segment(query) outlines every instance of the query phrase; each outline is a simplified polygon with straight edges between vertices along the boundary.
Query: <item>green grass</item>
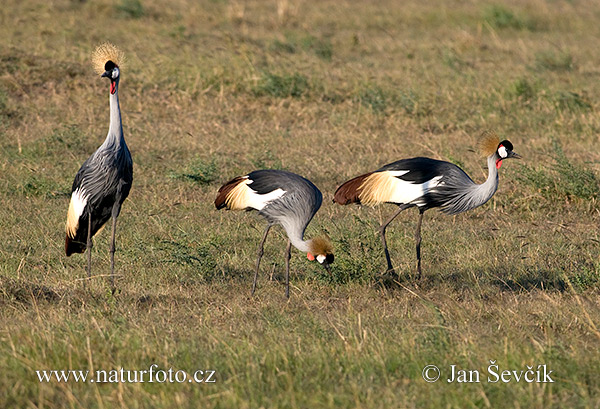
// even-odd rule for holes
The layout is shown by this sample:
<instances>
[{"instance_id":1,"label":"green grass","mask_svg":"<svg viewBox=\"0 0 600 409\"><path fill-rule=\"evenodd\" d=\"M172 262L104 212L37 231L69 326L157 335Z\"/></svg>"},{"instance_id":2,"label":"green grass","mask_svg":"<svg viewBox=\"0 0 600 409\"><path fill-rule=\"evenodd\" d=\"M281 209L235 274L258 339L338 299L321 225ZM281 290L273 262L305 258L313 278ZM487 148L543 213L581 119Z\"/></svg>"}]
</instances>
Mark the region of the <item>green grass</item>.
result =
<instances>
[{"instance_id":1,"label":"green grass","mask_svg":"<svg viewBox=\"0 0 600 409\"><path fill-rule=\"evenodd\" d=\"M139 19L145 14L143 6L140 0L122 0L116 7L116 9L121 16L125 18Z\"/></svg>"},{"instance_id":2,"label":"green grass","mask_svg":"<svg viewBox=\"0 0 600 409\"><path fill-rule=\"evenodd\" d=\"M299 2L181 1L70 1L41 2L9 0L0 10L0 33L0 344L0 407L67 408L259 408L459 408L470 407L593 408L599 406L600 273L598 115L600 84L597 80L600 5L557 1L503 1L477 5L461 2L360 2L350 5L331 0ZM395 210L390 204L374 208L334 205L330 199L341 182L400 158L423 155L458 163L477 183L486 179L485 159L477 153L478 135L487 128L512 142L522 161L503 161L498 192L485 206L455 217L429 210L423 221L423 279L415 281L414 234L417 211L406 210L387 228L391 257L400 274L396 288L389 288L377 226ZM110 226L95 237L93 278L84 290L85 256L64 257L64 224L74 175L83 161L102 143L108 129L108 83L93 72L89 60L92 49L101 41L115 42L128 56L119 90L124 129L134 162L134 185L118 220L116 258L118 291L112 296L108 283ZM252 213L217 211L213 204L218 188L228 180L258 168L288 169L309 178L324 192L323 205L307 229L306 237L327 234L335 245L335 263L330 274L294 249L291 264L291 299L284 299L285 233L275 228L266 243L256 295L250 298L256 252L265 222ZM147 370L153 363L165 370L216 370L216 384L142 383L111 384L39 383L36 369ZM485 372L492 359L505 371L546 364L555 376L556 383L447 383L450 365ZM428 363L440 366L443 379L429 385L420 373Z\"/></svg>"},{"instance_id":3,"label":"green grass","mask_svg":"<svg viewBox=\"0 0 600 409\"><path fill-rule=\"evenodd\" d=\"M264 72L258 82L252 89L252 93L256 96L269 96L279 98L285 98L290 97L295 98L299 98L306 94L310 88L308 77L298 73L280 75L268 72Z\"/></svg>"},{"instance_id":4,"label":"green grass","mask_svg":"<svg viewBox=\"0 0 600 409\"><path fill-rule=\"evenodd\" d=\"M539 52L535 54L535 66L538 70L561 71L572 71L575 67L573 57L570 53L561 51L559 52L545 50Z\"/></svg>"}]
</instances>

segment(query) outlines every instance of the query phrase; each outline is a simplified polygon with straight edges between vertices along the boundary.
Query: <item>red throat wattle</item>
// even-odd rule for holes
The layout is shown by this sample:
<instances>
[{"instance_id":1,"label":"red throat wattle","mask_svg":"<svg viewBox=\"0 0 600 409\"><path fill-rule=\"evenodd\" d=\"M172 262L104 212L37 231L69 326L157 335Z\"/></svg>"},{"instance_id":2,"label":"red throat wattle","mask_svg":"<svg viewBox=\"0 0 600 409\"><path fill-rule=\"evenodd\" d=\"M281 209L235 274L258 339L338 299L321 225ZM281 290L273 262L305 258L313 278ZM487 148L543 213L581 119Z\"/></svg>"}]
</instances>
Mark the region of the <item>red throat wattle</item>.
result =
<instances>
[{"instance_id":1,"label":"red throat wattle","mask_svg":"<svg viewBox=\"0 0 600 409\"><path fill-rule=\"evenodd\" d=\"M497 159L496 162L496 168L499 169L500 169L500 168L502 164L502 159Z\"/></svg>"},{"instance_id":2,"label":"red throat wattle","mask_svg":"<svg viewBox=\"0 0 600 409\"><path fill-rule=\"evenodd\" d=\"M116 90L116 83L115 81L111 81L110 92L111 94L115 94Z\"/></svg>"},{"instance_id":3,"label":"red throat wattle","mask_svg":"<svg viewBox=\"0 0 600 409\"><path fill-rule=\"evenodd\" d=\"M315 260L315 258L311 253L307 253L307 256L308 260L313 261Z\"/></svg>"}]
</instances>

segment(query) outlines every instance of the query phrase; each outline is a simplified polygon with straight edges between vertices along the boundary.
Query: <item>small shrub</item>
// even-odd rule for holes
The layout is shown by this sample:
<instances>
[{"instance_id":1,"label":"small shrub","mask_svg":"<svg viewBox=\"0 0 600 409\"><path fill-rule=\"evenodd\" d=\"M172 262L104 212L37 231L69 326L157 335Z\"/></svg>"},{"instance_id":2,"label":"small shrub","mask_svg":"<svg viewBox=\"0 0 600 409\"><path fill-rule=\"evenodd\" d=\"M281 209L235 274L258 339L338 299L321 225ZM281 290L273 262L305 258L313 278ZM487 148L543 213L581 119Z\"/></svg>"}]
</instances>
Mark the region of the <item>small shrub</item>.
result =
<instances>
[{"instance_id":1,"label":"small shrub","mask_svg":"<svg viewBox=\"0 0 600 409\"><path fill-rule=\"evenodd\" d=\"M590 263L587 263L574 270L568 277L569 281L576 291L583 291L590 288L597 288L600 281L600 273L597 268L597 267Z\"/></svg>"},{"instance_id":2,"label":"small shrub","mask_svg":"<svg viewBox=\"0 0 600 409\"><path fill-rule=\"evenodd\" d=\"M524 21L513 13L512 11L504 6L500 5L494 5L485 10L484 19L493 27L499 29L503 29L510 28L519 30L524 29L526 25Z\"/></svg>"},{"instance_id":3,"label":"small shrub","mask_svg":"<svg viewBox=\"0 0 600 409\"><path fill-rule=\"evenodd\" d=\"M511 86L510 93L515 96L518 100L525 101L531 101L535 99L537 95L538 90L536 84L532 82L526 78L521 78L514 82Z\"/></svg>"},{"instance_id":4,"label":"small shrub","mask_svg":"<svg viewBox=\"0 0 600 409\"><path fill-rule=\"evenodd\" d=\"M65 124L53 129L51 133L30 143L24 144L20 156L23 158L38 160L41 158L59 156L59 157L67 151L77 156L82 162L92 152L98 147L97 142L87 137L77 125L71 124Z\"/></svg>"},{"instance_id":5,"label":"small shrub","mask_svg":"<svg viewBox=\"0 0 600 409\"><path fill-rule=\"evenodd\" d=\"M295 98L299 98L308 93L310 87L308 79L304 75L297 73L290 75L277 75L272 73L266 72L259 81L257 85L252 89L252 93L256 96L270 96L280 98L285 98L290 97Z\"/></svg>"},{"instance_id":6,"label":"small shrub","mask_svg":"<svg viewBox=\"0 0 600 409\"><path fill-rule=\"evenodd\" d=\"M0 87L0 117L4 117L8 116L8 110L7 108L8 104L8 96L4 89Z\"/></svg>"},{"instance_id":7,"label":"small shrub","mask_svg":"<svg viewBox=\"0 0 600 409\"><path fill-rule=\"evenodd\" d=\"M208 161L198 158L196 158L183 170L179 172L171 172L169 176L174 179L190 181L203 185L208 185L217 179L217 166L215 160Z\"/></svg>"},{"instance_id":8,"label":"small shrub","mask_svg":"<svg viewBox=\"0 0 600 409\"><path fill-rule=\"evenodd\" d=\"M7 128L10 122L11 117L15 115L11 110L8 103L8 95L2 87L0 87L0 130Z\"/></svg>"},{"instance_id":9,"label":"small shrub","mask_svg":"<svg viewBox=\"0 0 600 409\"><path fill-rule=\"evenodd\" d=\"M557 109L562 111L566 110L572 112L576 112L584 110L589 110L592 106L590 102L583 96L577 93L572 92L568 91L562 91L556 94L555 105Z\"/></svg>"},{"instance_id":10,"label":"small shrub","mask_svg":"<svg viewBox=\"0 0 600 409\"><path fill-rule=\"evenodd\" d=\"M559 144L555 141L553 145L555 153L554 159L555 163L550 170L542 168L535 169L526 165L522 167L519 178L522 181L539 190L544 196L550 199L556 199L557 197L590 199L597 198L600 194L600 186L593 170L582 164L575 164L567 158Z\"/></svg>"},{"instance_id":11,"label":"small shrub","mask_svg":"<svg viewBox=\"0 0 600 409\"><path fill-rule=\"evenodd\" d=\"M299 41L300 47L306 51L311 51L318 57L323 60L330 61L333 55L333 46L329 39L324 38L320 38L310 35L305 37L304 37Z\"/></svg>"},{"instance_id":12,"label":"small shrub","mask_svg":"<svg viewBox=\"0 0 600 409\"><path fill-rule=\"evenodd\" d=\"M456 51L450 48L444 48L442 51L442 62L447 66L455 71L459 71L469 64L463 60L456 52Z\"/></svg>"},{"instance_id":13,"label":"small shrub","mask_svg":"<svg viewBox=\"0 0 600 409\"><path fill-rule=\"evenodd\" d=\"M358 232L347 233L346 236L342 236L334 241L335 262L331 265L331 273L326 272L323 268L315 266L314 274L317 280L331 284L341 285L352 282L365 284L376 281L379 276L384 269L381 244L379 240L379 236L373 233L373 225L367 221L355 216L354 222L363 226Z\"/></svg>"},{"instance_id":14,"label":"small shrub","mask_svg":"<svg viewBox=\"0 0 600 409\"><path fill-rule=\"evenodd\" d=\"M51 198L69 196L70 194L70 188L65 185L61 185L55 181L41 174L31 174L19 182L10 190L15 194L28 197L44 197L49 199Z\"/></svg>"},{"instance_id":15,"label":"small shrub","mask_svg":"<svg viewBox=\"0 0 600 409\"><path fill-rule=\"evenodd\" d=\"M267 149L267 150L263 151L258 155L251 159L250 161L256 169L279 169L279 170L283 169L283 165L280 158L277 158L271 151Z\"/></svg>"},{"instance_id":16,"label":"small shrub","mask_svg":"<svg viewBox=\"0 0 600 409\"><path fill-rule=\"evenodd\" d=\"M373 86L362 89L357 96L358 101L364 106L368 107L374 112L379 113L383 113L386 109L388 105L388 98L385 92L378 86Z\"/></svg>"},{"instance_id":17,"label":"small shrub","mask_svg":"<svg viewBox=\"0 0 600 409\"><path fill-rule=\"evenodd\" d=\"M381 114L385 113L389 107L401 107L408 115L417 115L425 112L419 112L419 97L417 93L412 90L403 90L396 94L387 91L376 85L374 86L368 86L360 90L356 98L362 105L370 108L373 112Z\"/></svg>"},{"instance_id":18,"label":"small shrub","mask_svg":"<svg viewBox=\"0 0 600 409\"><path fill-rule=\"evenodd\" d=\"M293 35L286 36L286 41L274 40L270 47L270 50L275 52L293 54L302 50L306 52L311 52L321 59L326 61L330 61L333 55L333 44L327 39L319 38L311 35L303 37L299 39Z\"/></svg>"},{"instance_id":19,"label":"small shrub","mask_svg":"<svg viewBox=\"0 0 600 409\"><path fill-rule=\"evenodd\" d=\"M199 270L201 277L204 281L210 281L216 277L216 272L218 268L217 262L214 256L215 250L215 245L213 241L209 240L204 243L195 243L188 241L190 237L184 236L177 241L171 240L162 240L158 245L158 249L164 252L164 256L160 261L163 263L173 264L183 266L191 267Z\"/></svg>"},{"instance_id":20,"label":"small shrub","mask_svg":"<svg viewBox=\"0 0 600 409\"><path fill-rule=\"evenodd\" d=\"M296 45L291 42L287 41L283 42L279 40L275 39L277 40L274 40L270 47L270 50L275 52L282 53L294 54L296 51Z\"/></svg>"},{"instance_id":21,"label":"small shrub","mask_svg":"<svg viewBox=\"0 0 600 409\"><path fill-rule=\"evenodd\" d=\"M419 98L417 94L411 90L407 90L409 91L404 91L399 94L398 98L398 102L400 106L404 109L407 114L417 114L419 102Z\"/></svg>"},{"instance_id":22,"label":"small shrub","mask_svg":"<svg viewBox=\"0 0 600 409\"><path fill-rule=\"evenodd\" d=\"M563 52L543 51L535 54L535 66L538 70L559 71L570 71L574 69L574 63L573 58L571 54L567 52Z\"/></svg>"},{"instance_id":23,"label":"small shrub","mask_svg":"<svg viewBox=\"0 0 600 409\"><path fill-rule=\"evenodd\" d=\"M117 5L116 8L119 14L120 15L125 18L138 19L144 16L145 12L140 0L121 0L120 4Z\"/></svg>"}]
</instances>

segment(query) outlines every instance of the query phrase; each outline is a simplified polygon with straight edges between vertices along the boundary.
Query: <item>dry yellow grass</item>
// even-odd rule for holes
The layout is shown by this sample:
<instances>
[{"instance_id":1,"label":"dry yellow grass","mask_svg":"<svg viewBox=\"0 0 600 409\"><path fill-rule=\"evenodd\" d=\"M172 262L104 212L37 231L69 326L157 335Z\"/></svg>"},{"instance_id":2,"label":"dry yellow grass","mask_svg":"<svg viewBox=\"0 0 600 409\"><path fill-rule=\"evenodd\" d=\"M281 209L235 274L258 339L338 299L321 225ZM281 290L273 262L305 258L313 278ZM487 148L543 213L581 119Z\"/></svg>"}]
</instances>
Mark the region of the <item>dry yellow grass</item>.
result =
<instances>
[{"instance_id":1,"label":"dry yellow grass","mask_svg":"<svg viewBox=\"0 0 600 409\"><path fill-rule=\"evenodd\" d=\"M489 4L435 1L430 2L248 1L56 1L9 1L0 8L0 326L0 407L294 407L596 407L600 404L599 293L598 118L600 7L593 1L506 1ZM495 129L501 139L509 139L525 160L501 167L499 191L486 206L453 218L429 211L423 226L423 282L412 283L414 214L408 211L391 225L387 236L393 260L402 273L399 290L380 290L375 284L385 265L375 226L394 209L382 205L375 210L331 204L332 193L341 182L394 160L419 155L454 161L479 183L486 178L485 163L475 151L482 130ZM82 162L101 144L108 127L108 84L95 74L88 58L96 45L106 40L118 45L129 58L119 87L125 135L134 160L134 185L119 217L117 262L119 292L112 298L108 290L108 234L100 234L95 243L93 275L89 292L82 291L85 263L81 256L63 257L64 224L72 180ZM281 288L283 234L274 234L267 243L257 297L249 298L253 263L263 224L258 218L214 211L214 196L222 182L261 167L285 168L311 179L326 197L307 235L313 237L324 231L334 244L336 259L331 276L294 252L291 300L286 303ZM165 369L215 369L218 375L216 384L113 384L39 383L35 369L147 369L153 362ZM556 376L554 384L428 384L420 378L426 364L484 370L493 358L503 370L546 363Z\"/></svg>"}]
</instances>

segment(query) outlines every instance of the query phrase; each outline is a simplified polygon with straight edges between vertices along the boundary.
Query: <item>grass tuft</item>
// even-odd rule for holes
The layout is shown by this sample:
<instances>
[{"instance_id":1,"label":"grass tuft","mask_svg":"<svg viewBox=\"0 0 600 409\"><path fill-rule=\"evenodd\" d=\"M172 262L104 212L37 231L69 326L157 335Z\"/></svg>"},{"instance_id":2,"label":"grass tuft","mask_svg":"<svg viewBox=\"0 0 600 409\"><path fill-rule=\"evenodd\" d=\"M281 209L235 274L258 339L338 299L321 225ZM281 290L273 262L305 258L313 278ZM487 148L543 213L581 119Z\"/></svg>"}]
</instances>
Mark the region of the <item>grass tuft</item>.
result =
<instances>
[{"instance_id":1,"label":"grass tuft","mask_svg":"<svg viewBox=\"0 0 600 409\"><path fill-rule=\"evenodd\" d=\"M389 95L379 86L374 85L372 86L366 86L360 90L357 96L357 100L364 106L370 108L373 112L378 113L384 113L389 103Z\"/></svg>"},{"instance_id":2,"label":"grass tuft","mask_svg":"<svg viewBox=\"0 0 600 409\"><path fill-rule=\"evenodd\" d=\"M216 160L212 159L208 161L198 157L190 161L182 170L169 172L169 176L173 179L188 181L196 183L200 185L208 185L217 180L218 176Z\"/></svg>"},{"instance_id":3,"label":"grass tuft","mask_svg":"<svg viewBox=\"0 0 600 409\"><path fill-rule=\"evenodd\" d=\"M281 158L279 158L270 150L268 148L253 156L249 159L253 166L257 169L271 169L284 170L284 167L282 163Z\"/></svg>"},{"instance_id":4,"label":"grass tuft","mask_svg":"<svg viewBox=\"0 0 600 409\"><path fill-rule=\"evenodd\" d=\"M519 30L526 28L526 24L523 18L519 17L510 9L503 5L496 4L487 8L484 12L484 19L493 27L499 29L507 29L509 28Z\"/></svg>"},{"instance_id":5,"label":"grass tuft","mask_svg":"<svg viewBox=\"0 0 600 409\"><path fill-rule=\"evenodd\" d=\"M270 45L270 50L277 53L295 54L303 51L308 53L312 53L324 61L331 61L333 54L333 46L330 40L325 38L321 38L311 35L307 35L299 38L295 35L289 34L284 42L276 38Z\"/></svg>"},{"instance_id":6,"label":"grass tuft","mask_svg":"<svg viewBox=\"0 0 600 409\"><path fill-rule=\"evenodd\" d=\"M301 39L300 43L303 49L312 51L316 56L323 60L327 61L331 61L333 54L333 46L330 40L322 38L318 38L314 36L306 36Z\"/></svg>"},{"instance_id":7,"label":"grass tuft","mask_svg":"<svg viewBox=\"0 0 600 409\"><path fill-rule=\"evenodd\" d=\"M525 164L520 173L519 179L538 190L546 198L554 201L559 197L567 199L576 198L589 200L598 198L600 191L598 180L593 170L583 164L579 164L575 163L567 157L559 144L555 140L553 143L554 156L553 157L554 163L550 168L544 167L534 168Z\"/></svg>"},{"instance_id":8,"label":"grass tuft","mask_svg":"<svg viewBox=\"0 0 600 409\"><path fill-rule=\"evenodd\" d=\"M197 271L201 273L203 279L207 279L213 277L217 267L216 259L213 256L214 247L211 243L205 244L197 244L188 242L180 237L177 241L172 241L164 240L159 243L158 249L165 253L165 257L160 260L161 262L183 266L192 267Z\"/></svg>"},{"instance_id":9,"label":"grass tuft","mask_svg":"<svg viewBox=\"0 0 600 409\"><path fill-rule=\"evenodd\" d=\"M591 103L588 98L578 93L567 91L561 91L556 94L555 99L555 105L557 109L561 111L578 112L590 110L592 107Z\"/></svg>"},{"instance_id":10,"label":"grass tuft","mask_svg":"<svg viewBox=\"0 0 600 409\"><path fill-rule=\"evenodd\" d=\"M537 83L529 79L524 77L517 80L511 84L509 92L515 98L519 101L524 102L530 102L534 101L537 97L539 87Z\"/></svg>"},{"instance_id":11,"label":"grass tuft","mask_svg":"<svg viewBox=\"0 0 600 409\"><path fill-rule=\"evenodd\" d=\"M572 71L575 67L573 56L569 52L544 50L536 53L535 56L535 68L542 71L545 70L559 72Z\"/></svg>"},{"instance_id":12,"label":"grass tuft","mask_svg":"<svg viewBox=\"0 0 600 409\"><path fill-rule=\"evenodd\" d=\"M258 83L251 89L253 96L269 96L277 98L300 98L308 93L310 89L310 84L307 77L299 73L279 75L269 72L264 72Z\"/></svg>"},{"instance_id":13,"label":"grass tuft","mask_svg":"<svg viewBox=\"0 0 600 409\"><path fill-rule=\"evenodd\" d=\"M118 13L121 17L131 19L139 19L145 15L145 11L143 6L140 0L121 0L120 3L115 6Z\"/></svg>"},{"instance_id":14,"label":"grass tuft","mask_svg":"<svg viewBox=\"0 0 600 409\"><path fill-rule=\"evenodd\" d=\"M585 12L565 1L492 1L475 7L468 1L379 0L375 2L194 0L167 2L155 0L63 1L5 0L1 9L0 41L0 392L0 407L77 407L335 408L600 408L599 294L600 208L598 153L600 82L596 81L600 2L585 1ZM386 264L378 228L398 208L388 203L374 208L332 204L334 190L345 180L401 158L425 156L457 163L479 184L488 176L485 158L469 150L483 129L492 129L511 140L524 159L503 164L498 191L486 205L456 216L426 211L422 232L423 277L416 281L415 228L417 209L403 211L387 228L388 247L398 277L384 274ZM109 286L111 223L94 238L92 277L84 290L87 254L64 255L64 226L71 184L79 166L104 140L109 119L108 81L93 74L88 62L91 46L104 40L119 41L131 56L119 93L125 136L134 160L134 184L118 218L115 261L118 289L113 295ZM249 295L264 221L256 212L217 212L213 204L219 184L258 168L284 168L312 179L323 193L323 203L304 234L307 239L326 231L336 250L331 274L294 247L291 262L291 299L284 298L286 235L279 226L266 239L256 294ZM146 370L154 363L162 370L217 370L215 384L38 382L36 369ZM532 365L548 364L556 383L485 382L490 358L496 360L500 371L521 371ZM482 371L480 384L445 382L451 366ZM424 365L437 364L443 375L435 385L422 380Z\"/></svg>"}]
</instances>

